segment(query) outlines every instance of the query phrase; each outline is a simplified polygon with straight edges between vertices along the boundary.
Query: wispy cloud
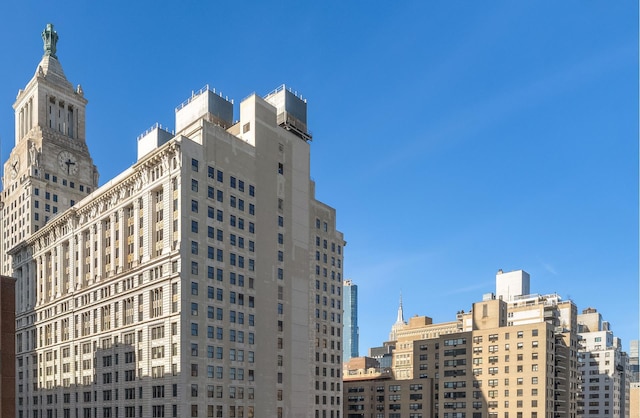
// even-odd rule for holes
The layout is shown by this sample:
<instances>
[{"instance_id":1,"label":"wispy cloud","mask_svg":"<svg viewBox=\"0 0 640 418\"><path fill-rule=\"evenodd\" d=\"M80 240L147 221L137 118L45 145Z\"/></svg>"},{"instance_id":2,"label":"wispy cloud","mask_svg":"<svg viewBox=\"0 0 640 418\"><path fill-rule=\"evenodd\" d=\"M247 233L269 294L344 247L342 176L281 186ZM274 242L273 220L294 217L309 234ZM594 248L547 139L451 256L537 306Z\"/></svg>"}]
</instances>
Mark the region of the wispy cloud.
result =
<instances>
[{"instance_id":1,"label":"wispy cloud","mask_svg":"<svg viewBox=\"0 0 640 418\"><path fill-rule=\"evenodd\" d=\"M570 90L574 89L627 62L632 55L636 53L636 47L632 42L613 49L602 50L580 61L522 85L518 88L506 90L461 109L435 125L416 135L414 140L406 142L404 147L396 147L396 152L386 155L371 170L388 170L389 166L404 164L409 160L420 156L445 142L450 144L492 125L525 107L534 105Z\"/></svg>"},{"instance_id":2,"label":"wispy cloud","mask_svg":"<svg viewBox=\"0 0 640 418\"><path fill-rule=\"evenodd\" d=\"M483 282L480 282L473 285L468 286L464 287L456 287L443 294L445 295L450 295L466 293L477 290L490 288L494 285L494 281L487 281Z\"/></svg>"},{"instance_id":3,"label":"wispy cloud","mask_svg":"<svg viewBox=\"0 0 640 418\"><path fill-rule=\"evenodd\" d=\"M398 283L398 289L401 285L404 271L414 271L418 270L417 265L424 266L427 261L436 255L436 251L426 249L417 251L398 254L386 254L382 255L370 254L366 256L366 260L359 266L355 265L355 269L360 277L366 278L368 285L374 285L394 281ZM351 259L350 263L355 261Z\"/></svg>"},{"instance_id":4,"label":"wispy cloud","mask_svg":"<svg viewBox=\"0 0 640 418\"><path fill-rule=\"evenodd\" d=\"M557 270L550 264L543 261L541 261L541 264L544 269L550 273L557 276L558 274Z\"/></svg>"}]
</instances>

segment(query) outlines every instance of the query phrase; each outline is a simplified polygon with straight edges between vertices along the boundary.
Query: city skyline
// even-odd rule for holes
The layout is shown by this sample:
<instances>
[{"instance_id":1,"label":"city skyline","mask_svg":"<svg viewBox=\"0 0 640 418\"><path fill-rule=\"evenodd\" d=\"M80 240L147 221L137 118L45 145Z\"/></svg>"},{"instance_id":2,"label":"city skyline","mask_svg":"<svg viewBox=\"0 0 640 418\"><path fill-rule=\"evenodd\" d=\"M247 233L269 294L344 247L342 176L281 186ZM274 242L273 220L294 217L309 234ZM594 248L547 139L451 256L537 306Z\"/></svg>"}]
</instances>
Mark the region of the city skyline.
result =
<instances>
[{"instance_id":1,"label":"city skyline","mask_svg":"<svg viewBox=\"0 0 640 418\"><path fill-rule=\"evenodd\" d=\"M0 54L12 63L0 69L0 133L3 163L14 143L13 102L17 91L29 80L43 51L39 34L46 23L53 23L60 34L58 55L69 81L80 83L87 94L87 142L104 184L135 161L136 137L157 122L172 129L173 108L207 83L240 103L251 86L261 96L283 82L309 97L309 128L313 132L311 174L318 182L317 197L338 209L338 226L346 238L345 276L359 284L360 354L384 341L395 319L401 291L407 318L419 313L446 322L484 293L493 292L495 271L524 269L531 274L531 293L556 293L584 308L595 306L622 339L625 351L638 332L638 311L637 62L637 4L585 4L576 1L553 5L496 3L490 5L410 4L398 7L373 6L365 10L353 5L292 5L247 3L244 9L198 5L187 11L144 3L128 4L129 14L116 7L83 5L44 10L34 2L0 5ZM196 52L208 52L199 60L190 60ZM185 32L183 23L198 22Z\"/></svg>"}]
</instances>

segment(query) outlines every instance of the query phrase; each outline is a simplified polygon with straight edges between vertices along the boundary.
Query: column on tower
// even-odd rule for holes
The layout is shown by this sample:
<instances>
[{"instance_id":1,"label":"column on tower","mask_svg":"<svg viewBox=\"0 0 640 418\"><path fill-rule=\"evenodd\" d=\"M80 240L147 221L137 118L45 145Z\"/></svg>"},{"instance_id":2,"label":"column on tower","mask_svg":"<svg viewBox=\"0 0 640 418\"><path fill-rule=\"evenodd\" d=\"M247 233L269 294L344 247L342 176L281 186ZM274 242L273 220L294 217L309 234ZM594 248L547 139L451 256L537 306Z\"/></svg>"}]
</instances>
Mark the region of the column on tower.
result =
<instances>
[{"instance_id":1,"label":"column on tower","mask_svg":"<svg viewBox=\"0 0 640 418\"><path fill-rule=\"evenodd\" d=\"M27 123L27 131L31 130L33 126L33 98L30 98L28 102L28 106Z\"/></svg>"},{"instance_id":2,"label":"column on tower","mask_svg":"<svg viewBox=\"0 0 640 418\"><path fill-rule=\"evenodd\" d=\"M64 294L68 294L72 288L71 285L71 275L72 277L71 268L72 252L74 237L72 236L71 238L64 241L62 245L63 252L62 259L62 291Z\"/></svg>"},{"instance_id":3,"label":"column on tower","mask_svg":"<svg viewBox=\"0 0 640 418\"><path fill-rule=\"evenodd\" d=\"M153 242L151 234L153 233L153 228L151 228L152 209L151 200L152 202L151 192L147 191L143 194L141 205L141 211L144 215L142 218L141 230L144 234L142 238L143 243L141 248L142 252L142 262L145 262L149 260L151 256L151 250L150 243Z\"/></svg>"},{"instance_id":4,"label":"column on tower","mask_svg":"<svg viewBox=\"0 0 640 418\"><path fill-rule=\"evenodd\" d=\"M23 310L25 305L26 291L26 286L25 281L28 280L27 274L28 272L24 264L14 271L14 278L16 279L15 286L15 292L16 298L15 309L18 313L22 308Z\"/></svg>"},{"instance_id":5,"label":"column on tower","mask_svg":"<svg viewBox=\"0 0 640 418\"><path fill-rule=\"evenodd\" d=\"M90 225L89 247L89 251L90 255L89 260L89 276L87 284L92 285L96 276L96 265L95 261L97 257L97 253L95 244L96 240L97 233L96 235L97 224Z\"/></svg>"},{"instance_id":6,"label":"column on tower","mask_svg":"<svg viewBox=\"0 0 640 418\"><path fill-rule=\"evenodd\" d=\"M153 225L152 240L150 245L153 257L163 253L165 249L165 239L168 234L164 234L165 231L168 231L165 223L167 217L163 215L166 211L164 206L167 199L164 198L165 195L164 184L163 187L152 192L153 194L153 207L151 212L153 216L153 219L150 224Z\"/></svg>"},{"instance_id":7,"label":"column on tower","mask_svg":"<svg viewBox=\"0 0 640 418\"><path fill-rule=\"evenodd\" d=\"M16 304L15 308L18 313L24 307L25 291L25 283L24 285L25 277L25 269L24 265L17 268L14 272L14 278L16 279L15 286Z\"/></svg>"},{"instance_id":8,"label":"column on tower","mask_svg":"<svg viewBox=\"0 0 640 418\"><path fill-rule=\"evenodd\" d=\"M141 258L139 241L140 237L139 231L140 229L140 224L139 220L140 216L140 199L134 199L133 204L133 234L133 267L137 266Z\"/></svg>"},{"instance_id":9,"label":"column on tower","mask_svg":"<svg viewBox=\"0 0 640 418\"><path fill-rule=\"evenodd\" d=\"M172 183L170 178L163 182L163 192L164 198L162 203L163 211L163 225L162 227L164 231L163 242L163 252L170 252L172 248L173 238L173 228L172 230L173 216L168 216L173 213L172 209L173 199Z\"/></svg>"},{"instance_id":10,"label":"column on tower","mask_svg":"<svg viewBox=\"0 0 640 418\"><path fill-rule=\"evenodd\" d=\"M49 285L48 300L49 302L53 300L57 291L57 272L55 268L56 263L55 263L57 252L55 247L52 247L51 251L47 253L47 276Z\"/></svg>"},{"instance_id":11,"label":"column on tower","mask_svg":"<svg viewBox=\"0 0 640 418\"><path fill-rule=\"evenodd\" d=\"M27 265L27 273L28 277L27 286L25 293L25 297L26 303L25 310L33 308L37 304L36 298L37 280L36 276L37 268L37 259L32 259Z\"/></svg>"},{"instance_id":12,"label":"column on tower","mask_svg":"<svg viewBox=\"0 0 640 418\"><path fill-rule=\"evenodd\" d=\"M61 124L61 130L62 134L68 136L69 127L68 118L68 113L67 106L65 102L61 102L60 108L61 114L62 123Z\"/></svg>"},{"instance_id":13,"label":"column on tower","mask_svg":"<svg viewBox=\"0 0 640 418\"><path fill-rule=\"evenodd\" d=\"M105 241L104 236L105 228L103 219L97 222L97 234L96 238L97 242L96 246L94 240L94 248L97 247L97 251L95 260L97 260L97 265L94 278L96 283L102 280L104 272L105 260L105 249L104 245Z\"/></svg>"},{"instance_id":14,"label":"column on tower","mask_svg":"<svg viewBox=\"0 0 640 418\"><path fill-rule=\"evenodd\" d=\"M77 260L77 265L74 265L74 274L75 281L73 289L78 289L83 282L85 275L84 266L85 268L85 245L84 238L85 232L81 230L76 236L76 251L78 255ZM74 260L74 264L76 263Z\"/></svg>"},{"instance_id":15,"label":"column on tower","mask_svg":"<svg viewBox=\"0 0 640 418\"><path fill-rule=\"evenodd\" d=\"M33 100L31 97L20 109L18 119L18 137L23 138L30 130L33 126Z\"/></svg>"},{"instance_id":16,"label":"column on tower","mask_svg":"<svg viewBox=\"0 0 640 418\"><path fill-rule=\"evenodd\" d=\"M51 301L52 293L53 289L51 265L51 257L52 259L51 251L49 251L44 254L44 271L43 271L45 286L45 302Z\"/></svg>"},{"instance_id":17,"label":"column on tower","mask_svg":"<svg viewBox=\"0 0 640 418\"><path fill-rule=\"evenodd\" d=\"M74 110L75 110L73 106L71 104L68 109L68 130L67 135L71 138L73 139L74 137L76 119Z\"/></svg>"},{"instance_id":18,"label":"column on tower","mask_svg":"<svg viewBox=\"0 0 640 418\"><path fill-rule=\"evenodd\" d=\"M59 100L56 107L57 113L57 131L64 134L65 128L64 130L65 125L64 110L64 100Z\"/></svg>"},{"instance_id":19,"label":"column on tower","mask_svg":"<svg viewBox=\"0 0 640 418\"><path fill-rule=\"evenodd\" d=\"M109 266L110 276L115 275L116 273L116 232L117 228L116 228L118 220L117 212L110 213L110 223L109 221L110 229L109 233L110 235L110 261Z\"/></svg>"},{"instance_id":20,"label":"column on tower","mask_svg":"<svg viewBox=\"0 0 640 418\"><path fill-rule=\"evenodd\" d=\"M75 286L77 280L76 275L77 270L76 269L77 264L76 259L78 240L77 234L73 234L69 240L68 255L68 269L67 278L68 282L67 293L71 293ZM78 257L78 262L80 260Z\"/></svg>"},{"instance_id":21,"label":"column on tower","mask_svg":"<svg viewBox=\"0 0 640 418\"><path fill-rule=\"evenodd\" d=\"M123 219L122 224L123 230L121 234L123 240L121 244L122 250L123 251L122 258L123 271L126 270L130 270L135 264L135 257L134 253L135 249L135 224L134 226L135 211L133 203L123 208Z\"/></svg>"},{"instance_id":22,"label":"column on tower","mask_svg":"<svg viewBox=\"0 0 640 418\"><path fill-rule=\"evenodd\" d=\"M61 296L62 290L64 285L63 281L64 274L63 276L64 256L64 243L60 242L55 248L57 262L56 263L56 287L55 285L56 290L55 297L58 298Z\"/></svg>"},{"instance_id":23,"label":"column on tower","mask_svg":"<svg viewBox=\"0 0 640 418\"><path fill-rule=\"evenodd\" d=\"M179 182L180 176L176 176L171 179L171 198L169 204L170 204L171 224L171 246L172 250L176 249L179 238L179 225L180 213L178 201L179 193Z\"/></svg>"},{"instance_id":24,"label":"column on tower","mask_svg":"<svg viewBox=\"0 0 640 418\"><path fill-rule=\"evenodd\" d=\"M22 138L24 135L25 129L24 124L25 126L25 111L24 107L20 109L19 113L18 132L18 138Z\"/></svg>"},{"instance_id":25,"label":"column on tower","mask_svg":"<svg viewBox=\"0 0 640 418\"><path fill-rule=\"evenodd\" d=\"M40 305L44 303L44 299L45 287L43 281L43 256L39 255L36 260L37 266L36 277L37 285L36 283L37 295L37 299L36 306Z\"/></svg>"},{"instance_id":26,"label":"column on tower","mask_svg":"<svg viewBox=\"0 0 640 418\"><path fill-rule=\"evenodd\" d=\"M51 96L47 96L47 107L48 122L49 128L53 129L55 125L55 115L53 111L56 102L55 97Z\"/></svg>"},{"instance_id":27,"label":"column on tower","mask_svg":"<svg viewBox=\"0 0 640 418\"><path fill-rule=\"evenodd\" d=\"M118 224L116 241L117 245L117 254L118 256L116 262L117 262L116 269L117 267L116 273L118 274L124 271L126 252L127 243L125 238L125 234L127 227L124 208L119 208L117 214L117 220Z\"/></svg>"}]
</instances>

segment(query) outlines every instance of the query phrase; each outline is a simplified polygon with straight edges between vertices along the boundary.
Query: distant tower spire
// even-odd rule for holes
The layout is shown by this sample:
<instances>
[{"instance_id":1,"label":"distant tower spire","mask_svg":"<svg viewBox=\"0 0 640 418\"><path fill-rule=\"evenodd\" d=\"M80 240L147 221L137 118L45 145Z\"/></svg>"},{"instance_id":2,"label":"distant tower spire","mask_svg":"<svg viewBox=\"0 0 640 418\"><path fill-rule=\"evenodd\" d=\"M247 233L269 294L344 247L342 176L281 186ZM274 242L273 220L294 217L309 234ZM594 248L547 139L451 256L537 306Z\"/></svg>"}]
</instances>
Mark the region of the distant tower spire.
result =
<instances>
[{"instance_id":1,"label":"distant tower spire","mask_svg":"<svg viewBox=\"0 0 640 418\"><path fill-rule=\"evenodd\" d=\"M389 335L389 341L395 341L397 338L397 334L398 330L402 329L406 324L404 320L402 300L402 296L400 293L400 298L399 305L396 322L392 325L391 331Z\"/></svg>"},{"instance_id":2,"label":"distant tower spire","mask_svg":"<svg viewBox=\"0 0 640 418\"><path fill-rule=\"evenodd\" d=\"M53 28L53 24L49 23L46 26L46 27L42 33L42 37L44 45L43 47L44 49L45 55L47 55L57 59L56 53L57 47L58 36L57 32Z\"/></svg>"},{"instance_id":3,"label":"distant tower spire","mask_svg":"<svg viewBox=\"0 0 640 418\"><path fill-rule=\"evenodd\" d=\"M403 324L405 323L403 313L402 296L400 292L399 308L398 309L396 324Z\"/></svg>"}]
</instances>

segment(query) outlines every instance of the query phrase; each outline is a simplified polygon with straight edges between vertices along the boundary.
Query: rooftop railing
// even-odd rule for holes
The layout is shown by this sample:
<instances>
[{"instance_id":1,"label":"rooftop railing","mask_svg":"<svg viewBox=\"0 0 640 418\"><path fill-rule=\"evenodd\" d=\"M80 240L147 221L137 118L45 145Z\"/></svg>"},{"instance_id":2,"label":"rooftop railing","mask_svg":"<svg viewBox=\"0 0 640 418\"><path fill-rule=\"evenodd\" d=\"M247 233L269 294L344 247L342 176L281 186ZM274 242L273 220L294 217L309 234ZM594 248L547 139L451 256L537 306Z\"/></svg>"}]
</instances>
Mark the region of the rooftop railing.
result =
<instances>
[{"instance_id":1,"label":"rooftop railing","mask_svg":"<svg viewBox=\"0 0 640 418\"><path fill-rule=\"evenodd\" d=\"M137 137L137 141L139 141L144 137L154 130L157 129L161 129L172 134L172 135L176 135L174 131L164 127L159 123L157 122Z\"/></svg>"},{"instance_id":2,"label":"rooftop railing","mask_svg":"<svg viewBox=\"0 0 640 418\"><path fill-rule=\"evenodd\" d=\"M302 94L288 87L284 84L282 84L274 89L274 90L265 95L264 98L268 97L269 96L274 95L284 90L288 91L301 100L306 103L308 101L304 98L303 98Z\"/></svg>"},{"instance_id":3,"label":"rooftop railing","mask_svg":"<svg viewBox=\"0 0 640 418\"><path fill-rule=\"evenodd\" d=\"M216 92L215 88L211 89L208 83L206 85L196 92L192 90L192 95L178 106L177 106L175 110L178 111L183 108L196 98L207 91L209 91L230 102L233 103L233 99L229 100L228 96L223 96L222 92Z\"/></svg>"}]
</instances>

